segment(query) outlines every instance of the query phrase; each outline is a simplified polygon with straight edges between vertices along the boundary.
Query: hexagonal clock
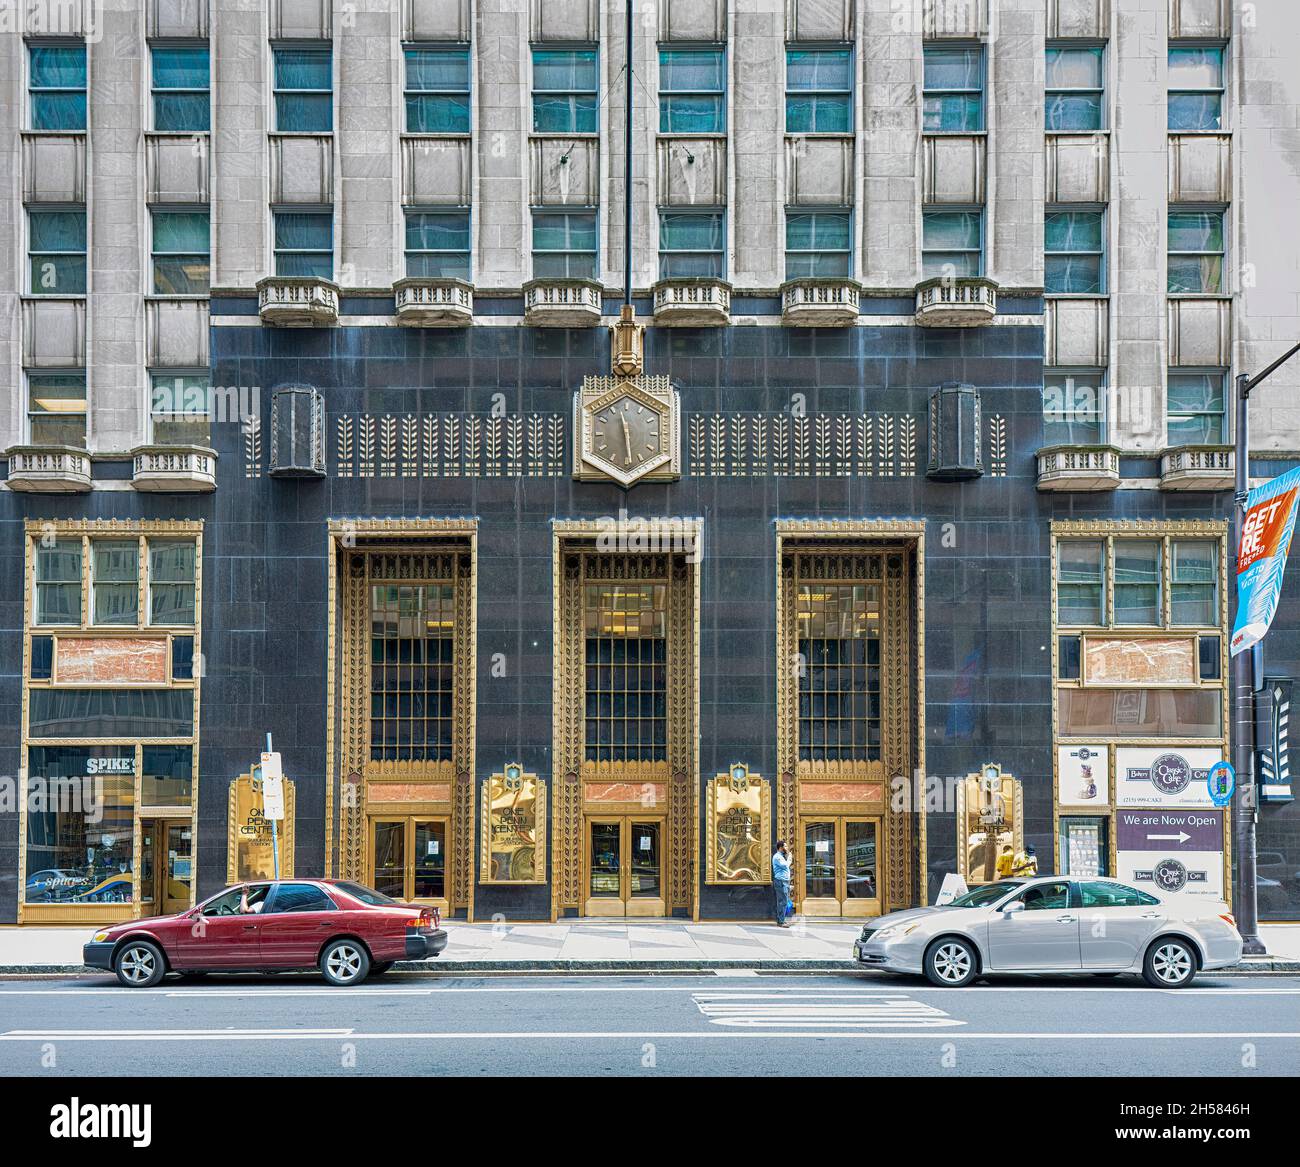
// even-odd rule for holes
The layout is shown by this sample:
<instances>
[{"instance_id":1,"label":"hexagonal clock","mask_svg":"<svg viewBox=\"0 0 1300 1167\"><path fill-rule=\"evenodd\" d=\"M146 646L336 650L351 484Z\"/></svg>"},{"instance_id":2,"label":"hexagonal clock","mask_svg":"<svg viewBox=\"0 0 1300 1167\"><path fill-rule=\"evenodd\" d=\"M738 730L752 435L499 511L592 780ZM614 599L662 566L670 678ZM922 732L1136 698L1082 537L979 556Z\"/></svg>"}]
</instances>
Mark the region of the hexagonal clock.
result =
<instances>
[{"instance_id":1,"label":"hexagonal clock","mask_svg":"<svg viewBox=\"0 0 1300 1167\"><path fill-rule=\"evenodd\" d=\"M641 376L632 378L588 377L575 400L575 477L585 480L611 479L628 488L642 479L661 480L679 478L679 448L678 397L667 376Z\"/></svg>"}]
</instances>

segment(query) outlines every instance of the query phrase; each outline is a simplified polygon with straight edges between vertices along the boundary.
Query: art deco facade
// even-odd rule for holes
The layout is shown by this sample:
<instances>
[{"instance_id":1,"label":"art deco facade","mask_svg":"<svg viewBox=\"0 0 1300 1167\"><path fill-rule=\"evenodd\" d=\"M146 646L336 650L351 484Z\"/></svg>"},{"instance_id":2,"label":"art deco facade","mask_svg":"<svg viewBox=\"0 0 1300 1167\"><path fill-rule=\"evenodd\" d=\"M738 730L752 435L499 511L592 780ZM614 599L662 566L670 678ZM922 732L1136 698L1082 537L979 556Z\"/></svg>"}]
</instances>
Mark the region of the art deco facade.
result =
<instances>
[{"instance_id":1,"label":"art deco facade","mask_svg":"<svg viewBox=\"0 0 1300 1167\"><path fill-rule=\"evenodd\" d=\"M0 762L20 795L0 807L0 922L85 922L176 908L235 879L269 875L269 840L249 774L269 731L293 786L285 871L355 878L473 919L622 915L752 918L767 914L771 840L794 841L797 901L808 914L867 915L930 899L946 870L984 879L1004 845L1035 847L1040 867L1220 893L1231 885L1230 823L1205 792L1207 766L1225 756L1232 375L1264 366L1299 337L1300 18L1278 6L1173 0L637 0L633 54L632 329L615 337L624 267L625 6L617 0L50 0L0 35L0 422L6 452L0 512ZM1300 460L1300 367L1279 372L1252 401L1253 477L1264 480ZM1293 803L1261 807L1261 912L1280 919L1300 911L1300 845ZM1268 643L1266 671L1283 701L1300 666L1294 577ZM1148 841L1157 820L1177 830L1193 817L1196 849Z\"/></svg>"}]
</instances>

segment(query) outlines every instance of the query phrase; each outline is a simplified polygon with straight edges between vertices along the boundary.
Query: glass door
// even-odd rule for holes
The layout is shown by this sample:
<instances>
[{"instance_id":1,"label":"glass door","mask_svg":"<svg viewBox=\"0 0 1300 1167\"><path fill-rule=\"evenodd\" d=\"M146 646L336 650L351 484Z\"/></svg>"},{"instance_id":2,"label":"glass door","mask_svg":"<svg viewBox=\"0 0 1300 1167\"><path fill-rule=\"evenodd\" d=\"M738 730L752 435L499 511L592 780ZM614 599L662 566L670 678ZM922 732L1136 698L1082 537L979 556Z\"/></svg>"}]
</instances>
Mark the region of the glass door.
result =
<instances>
[{"instance_id":1,"label":"glass door","mask_svg":"<svg viewBox=\"0 0 1300 1167\"><path fill-rule=\"evenodd\" d=\"M402 816L389 818L371 818L370 823L370 884L376 890L395 899L409 901L434 902L446 912L447 906L447 877L448 819L444 817Z\"/></svg>"},{"instance_id":2,"label":"glass door","mask_svg":"<svg viewBox=\"0 0 1300 1167\"><path fill-rule=\"evenodd\" d=\"M835 916L875 916L881 913L879 856L880 819L835 816L801 821L801 845L802 865L797 881L800 911L808 915Z\"/></svg>"},{"instance_id":3,"label":"glass door","mask_svg":"<svg viewBox=\"0 0 1300 1167\"><path fill-rule=\"evenodd\" d=\"M667 913L663 887L662 850L664 820L622 816L615 818L587 819L586 881L587 895L584 907L584 916L662 916Z\"/></svg>"},{"instance_id":4,"label":"glass door","mask_svg":"<svg viewBox=\"0 0 1300 1167\"><path fill-rule=\"evenodd\" d=\"M141 916L160 915L162 911L157 896L157 849L156 842L159 831L163 825L155 819L141 819L141 847L139 892L141 901Z\"/></svg>"},{"instance_id":5,"label":"glass door","mask_svg":"<svg viewBox=\"0 0 1300 1167\"><path fill-rule=\"evenodd\" d=\"M164 874L161 891L162 911L168 915L185 911L191 903L192 871L192 826L189 820L158 824L166 840L166 860L158 865Z\"/></svg>"}]
</instances>

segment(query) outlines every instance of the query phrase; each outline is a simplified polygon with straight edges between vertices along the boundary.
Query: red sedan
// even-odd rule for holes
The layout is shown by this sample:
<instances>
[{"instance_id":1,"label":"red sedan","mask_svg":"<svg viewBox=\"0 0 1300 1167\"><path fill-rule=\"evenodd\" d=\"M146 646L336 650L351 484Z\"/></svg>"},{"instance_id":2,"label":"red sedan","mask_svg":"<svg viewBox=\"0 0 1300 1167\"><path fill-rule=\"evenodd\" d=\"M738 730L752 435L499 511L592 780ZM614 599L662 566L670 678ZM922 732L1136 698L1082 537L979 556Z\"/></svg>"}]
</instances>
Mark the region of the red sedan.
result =
<instances>
[{"instance_id":1,"label":"red sedan","mask_svg":"<svg viewBox=\"0 0 1300 1167\"><path fill-rule=\"evenodd\" d=\"M346 880L295 879L251 882L230 887L185 913L126 922L98 932L82 951L85 965L114 971L120 983L131 988L155 986L167 972L194 973L318 968L328 983L341 986L358 984L370 974L385 973L396 960L421 960L438 955L448 943L436 909L401 904L376 891Z\"/></svg>"}]
</instances>

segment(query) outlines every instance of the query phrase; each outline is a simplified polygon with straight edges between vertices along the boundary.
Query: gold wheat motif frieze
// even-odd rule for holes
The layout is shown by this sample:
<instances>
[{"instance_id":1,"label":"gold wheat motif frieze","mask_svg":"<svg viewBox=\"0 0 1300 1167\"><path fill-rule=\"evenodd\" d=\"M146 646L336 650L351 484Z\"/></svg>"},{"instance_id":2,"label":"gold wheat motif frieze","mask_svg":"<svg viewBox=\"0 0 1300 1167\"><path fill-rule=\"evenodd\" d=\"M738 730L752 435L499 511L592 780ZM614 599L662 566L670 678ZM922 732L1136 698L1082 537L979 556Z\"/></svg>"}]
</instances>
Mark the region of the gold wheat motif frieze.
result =
<instances>
[{"instance_id":1,"label":"gold wheat motif frieze","mask_svg":"<svg viewBox=\"0 0 1300 1167\"><path fill-rule=\"evenodd\" d=\"M909 414L829 414L695 413L686 417L687 474L698 477L903 477L916 475L920 459L918 418Z\"/></svg>"},{"instance_id":2,"label":"gold wheat motif frieze","mask_svg":"<svg viewBox=\"0 0 1300 1167\"><path fill-rule=\"evenodd\" d=\"M526 477L558 477L567 473L565 458L565 418L563 414L506 415L498 416L460 413L424 414L343 414L334 418L333 475L343 478Z\"/></svg>"}]
</instances>

